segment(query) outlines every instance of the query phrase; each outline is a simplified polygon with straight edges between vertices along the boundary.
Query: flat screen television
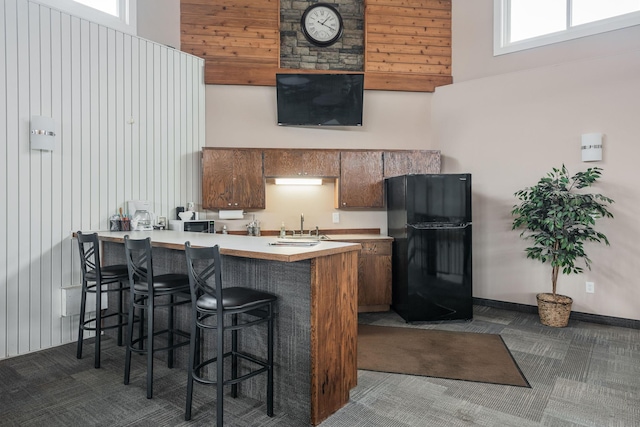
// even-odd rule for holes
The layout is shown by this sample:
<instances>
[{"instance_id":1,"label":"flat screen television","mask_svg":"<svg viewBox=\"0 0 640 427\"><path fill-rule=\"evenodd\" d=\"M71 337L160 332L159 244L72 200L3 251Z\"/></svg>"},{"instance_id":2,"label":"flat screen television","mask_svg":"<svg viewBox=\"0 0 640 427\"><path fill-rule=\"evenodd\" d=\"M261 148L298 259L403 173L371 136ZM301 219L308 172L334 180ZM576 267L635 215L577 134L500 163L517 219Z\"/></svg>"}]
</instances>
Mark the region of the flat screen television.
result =
<instances>
[{"instance_id":1,"label":"flat screen television","mask_svg":"<svg viewBox=\"0 0 640 427\"><path fill-rule=\"evenodd\" d=\"M364 74L320 74L311 73L307 74L276 74L277 104L277 115L278 125L303 126L362 126L363 112Z\"/></svg>"}]
</instances>

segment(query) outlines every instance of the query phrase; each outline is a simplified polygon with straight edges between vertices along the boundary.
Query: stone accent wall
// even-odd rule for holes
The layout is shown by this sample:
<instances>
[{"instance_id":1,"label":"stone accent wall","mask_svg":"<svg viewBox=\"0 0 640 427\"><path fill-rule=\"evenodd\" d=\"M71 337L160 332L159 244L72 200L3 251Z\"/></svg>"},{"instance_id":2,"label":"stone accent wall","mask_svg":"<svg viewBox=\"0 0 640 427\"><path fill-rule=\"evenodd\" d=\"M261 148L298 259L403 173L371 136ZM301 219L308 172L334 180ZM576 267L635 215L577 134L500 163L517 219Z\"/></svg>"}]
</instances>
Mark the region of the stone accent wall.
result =
<instances>
[{"instance_id":1,"label":"stone accent wall","mask_svg":"<svg viewBox=\"0 0 640 427\"><path fill-rule=\"evenodd\" d=\"M287 69L330 70L363 71L364 57L364 0L324 0L320 2L333 4L342 16L344 27L343 36L333 45L326 47L319 47L312 44L305 38L300 25L302 15L308 6L319 2L315 0L281 0L280 9L280 68Z\"/></svg>"}]
</instances>

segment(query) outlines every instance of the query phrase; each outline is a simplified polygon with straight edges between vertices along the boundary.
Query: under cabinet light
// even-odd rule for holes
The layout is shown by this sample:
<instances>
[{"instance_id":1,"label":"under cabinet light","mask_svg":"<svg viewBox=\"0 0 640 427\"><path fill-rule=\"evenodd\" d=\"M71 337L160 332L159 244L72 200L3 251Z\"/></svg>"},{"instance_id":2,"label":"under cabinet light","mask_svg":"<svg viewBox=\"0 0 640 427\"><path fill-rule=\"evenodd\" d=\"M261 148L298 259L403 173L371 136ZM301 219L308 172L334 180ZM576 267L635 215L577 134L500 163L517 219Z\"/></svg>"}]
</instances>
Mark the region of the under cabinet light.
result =
<instances>
[{"instance_id":1,"label":"under cabinet light","mask_svg":"<svg viewBox=\"0 0 640 427\"><path fill-rule=\"evenodd\" d=\"M322 185L322 178L275 178L275 185Z\"/></svg>"}]
</instances>

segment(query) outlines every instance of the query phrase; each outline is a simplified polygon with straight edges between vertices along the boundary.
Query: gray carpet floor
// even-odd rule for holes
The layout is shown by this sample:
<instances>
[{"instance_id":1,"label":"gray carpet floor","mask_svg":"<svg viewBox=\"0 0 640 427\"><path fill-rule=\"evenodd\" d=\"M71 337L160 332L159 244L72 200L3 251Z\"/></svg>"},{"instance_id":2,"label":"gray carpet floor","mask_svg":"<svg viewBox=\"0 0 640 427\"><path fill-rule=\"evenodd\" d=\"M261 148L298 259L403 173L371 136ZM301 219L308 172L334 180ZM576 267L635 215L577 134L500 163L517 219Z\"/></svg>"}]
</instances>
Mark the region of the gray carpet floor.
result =
<instances>
[{"instance_id":1,"label":"gray carpet floor","mask_svg":"<svg viewBox=\"0 0 640 427\"><path fill-rule=\"evenodd\" d=\"M625 427L640 426L640 330L573 321L567 328L558 329L540 326L537 315L476 306L473 321L465 322L407 324L393 312L359 315L359 323L500 334L533 388L527 388L364 371L358 370L358 382L347 405L322 423L321 427L504 426L612 426ZM107 337L103 340L102 369L93 369L93 349L88 339L83 360L75 358L75 343L0 361L0 426L148 426L215 425L214 388L195 385L192 422L184 422L186 372L180 369L168 370L165 363L156 363L154 399L145 398L145 367L143 361L134 361L130 385L123 386L124 348L116 346L113 338ZM225 398L225 425L255 427L265 426L302 427L281 412L267 418L264 403L240 396L236 399Z\"/></svg>"}]
</instances>

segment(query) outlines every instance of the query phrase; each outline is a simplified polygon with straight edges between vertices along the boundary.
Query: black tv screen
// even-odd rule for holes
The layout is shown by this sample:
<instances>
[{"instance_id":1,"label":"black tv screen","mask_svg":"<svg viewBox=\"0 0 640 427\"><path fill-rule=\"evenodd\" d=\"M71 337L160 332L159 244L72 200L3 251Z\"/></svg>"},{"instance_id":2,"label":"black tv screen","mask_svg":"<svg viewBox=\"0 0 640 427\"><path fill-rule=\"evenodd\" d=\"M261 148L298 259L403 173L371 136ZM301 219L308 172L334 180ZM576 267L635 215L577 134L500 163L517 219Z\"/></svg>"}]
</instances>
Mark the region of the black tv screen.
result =
<instances>
[{"instance_id":1,"label":"black tv screen","mask_svg":"<svg viewBox=\"0 0 640 427\"><path fill-rule=\"evenodd\" d=\"M316 126L362 126L363 108L364 74L276 74L277 104L277 119L279 125Z\"/></svg>"}]
</instances>

